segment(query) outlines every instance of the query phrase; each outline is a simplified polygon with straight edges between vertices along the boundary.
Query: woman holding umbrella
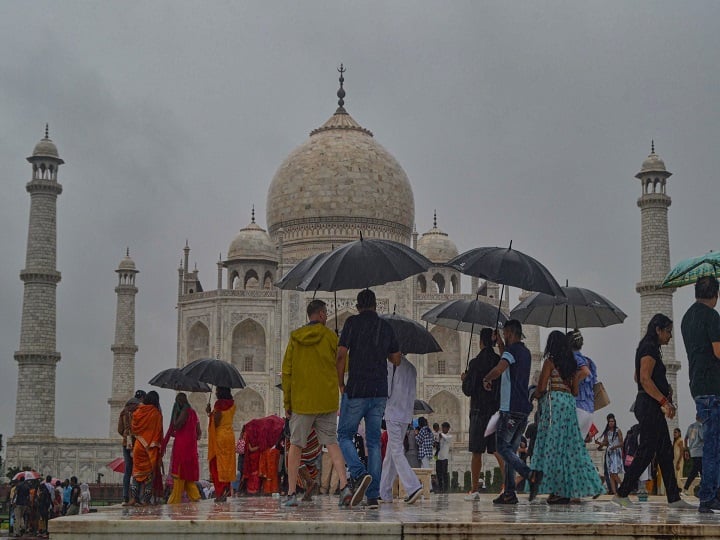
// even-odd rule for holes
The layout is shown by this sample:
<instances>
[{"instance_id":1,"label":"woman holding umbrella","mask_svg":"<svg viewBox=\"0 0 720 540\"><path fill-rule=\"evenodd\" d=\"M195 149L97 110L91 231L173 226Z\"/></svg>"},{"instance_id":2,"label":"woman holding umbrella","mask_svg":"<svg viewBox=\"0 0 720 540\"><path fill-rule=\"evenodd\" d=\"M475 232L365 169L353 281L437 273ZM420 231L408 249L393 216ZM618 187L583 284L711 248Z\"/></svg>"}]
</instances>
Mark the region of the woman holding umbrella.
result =
<instances>
[{"instance_id":1,"label":"woman holding umbrella","mask_svg":"<svg viewBox=\"0 0 720 540\"><path fill-rule=\"evenodd\" d=\"M181 503L183 491L187 493L188 498L192 501L198 501L201 497L196 485L199 478L199 468L197 442L201 435L201 431L197 415L189 403L185 393L181 392L177 394L171 417L170 426L163 442L163 451L172 436L174 440L170 464L170 470L173 480L173 488L167 504Z\"/></svg>"},{"instance_id":2,"label":"woman holding umbrella","mask_svg":"<svg viewBox=\"0 0 720 540\"><path fill-rule=\"evenodd\" d=\"M672 443L669 436L666 418L674 419L676 408L672 401L672 390L666 376L666 368L662 359L661 346L667 345L672 337L673 324L670 318L658 312L649 322L646 333L640 342L636 352L635 365L635 379L638 385L638 391L634 411L639 423L640 443L631 465L626 469L624 479L612 501L622 507L627 508L634 505L628 498L628 494L637 487L639 477L651 462L652 458L656 457L666 485L666 495L670 508L694 509L694 507L681 499L674 472Z\"/></svg>"},{"instance_id":3,"label":"woman holding umbrella","mask_svg":"<svg viewBox=\"0 0 720 540\"><path fill-rule=\"evenodd\" d=\"M215 502L224 502L230 493L230 483L236 478L235 459L235 439L233 429L233 422L235 411L235 404L229 387L218 386L216 390L217 399L212 410L209 402L206 411L209 417L208 438L208 456L210 472L215 489Z\"/></svg>"}]
</instances>

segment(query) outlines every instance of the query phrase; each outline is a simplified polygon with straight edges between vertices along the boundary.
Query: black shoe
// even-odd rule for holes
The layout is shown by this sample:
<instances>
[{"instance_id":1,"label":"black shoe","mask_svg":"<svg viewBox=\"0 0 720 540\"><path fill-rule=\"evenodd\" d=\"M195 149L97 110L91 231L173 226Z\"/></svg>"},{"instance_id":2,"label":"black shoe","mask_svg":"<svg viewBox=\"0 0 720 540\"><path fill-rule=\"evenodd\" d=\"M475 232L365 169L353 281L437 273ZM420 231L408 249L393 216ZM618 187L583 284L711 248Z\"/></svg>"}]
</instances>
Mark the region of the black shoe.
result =
<instances>
[{"instance_id":1,"label":"black shoe","mask_svg":"<svg viewBox=\"0 0 720 540\"><path fill-rule=\"evenodd\" d=\"M535 499L538 493L538 489L543 477L543 472L539 470L532 470L528 478L529 486L529 496L528 500L531 502Z\"/></svg>"},{"instance_id":2,"label":"black shoe","mask_svg":"<svg viewBox=\"0 0 720 540\"><path fill-rule=\"evenodd\" d=\"M714 513L714 511L720 511L720 500L717 498L715 498L706 502L701 502L698 509L698 513Z\"/></svg>"},{"instance_id":3,"label":"black shoe","mask_svg":"<svg viewBox=\"0 0 720 540\"><path fill-rule=\"evenodd\" d=\"M378 509L379 507L379 502L377 498L369 498L367 501L367 508L370 509Z\"/></svg>"},{"instance_id":4,"label":"black shoe","mask_svg":"<svg viewBox=\"0 0 720 540\"><path fill-rule=\"evenodd\" d=\"M511 505L518 504L518 500L515 493L503 493L493 500L493 504L504 505Z\"/></svg>"},{"instance_id":5,"label":"black shoe","mask_svg":"<svg viewBox=\"0 0 720 540\"><path fill-rule=\"evenodd\" d=\"M365 475L358 479L354 479L353 482L354 489L352 498L350 502L350 506L357 506L362 500L368 487L372 480L372 478L369 474L365 474Z\"/></svg>"},{"instance_id":6,"label":"black shoe","mask_svg":"<svg viewBox=\"0 0 720 540\"><path fill-rule=\"evenodd\" d=\"M552 505L566 505L570 504L570 498L560 496L556 495L550 495L547 500L547 504Z\"/></svg>"}]
</instances>

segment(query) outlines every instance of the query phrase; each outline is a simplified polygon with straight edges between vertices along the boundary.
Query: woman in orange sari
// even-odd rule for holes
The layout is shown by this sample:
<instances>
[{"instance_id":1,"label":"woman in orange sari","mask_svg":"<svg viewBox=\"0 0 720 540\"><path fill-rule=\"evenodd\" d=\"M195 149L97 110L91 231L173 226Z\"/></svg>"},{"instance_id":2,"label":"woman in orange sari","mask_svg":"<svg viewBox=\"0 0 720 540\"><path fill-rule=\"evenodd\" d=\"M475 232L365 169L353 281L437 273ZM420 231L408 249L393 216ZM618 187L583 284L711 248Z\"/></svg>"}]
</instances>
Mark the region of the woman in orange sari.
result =
<instances>
[{"instance_id":1,"label":"woman in orange sari","mask_svg":"<svg viewBox=\"0 0 720 540\"><path fill-rule=\"evenodd\" d=\"M131 425L131 431L135 438L133 450L133 480L131 488L131 500L130 505L138 505L149 504L152 496L153 479L158 469L161 458L161 447L163 439L163 420L157 392L150 390L143 399L143 403L139 405L133 414Z\"/></svg>"},{"instance_id":2,"label":"woman in orange sari","mask_svg":"<svg viewBox=\"0 0 720 540\"><path fill-rule=\"evenodd\" d=\"M230 483L236 478L235 445L235 439L233 429L233 422L235 410L235 405L229 387L217 387L216 392L217 399L212 410L208 402L206 410L209 417L208 438L208 456L210 472L215 489L215 502L224 502L230 493Z\"/></svg>"}]
</instances>

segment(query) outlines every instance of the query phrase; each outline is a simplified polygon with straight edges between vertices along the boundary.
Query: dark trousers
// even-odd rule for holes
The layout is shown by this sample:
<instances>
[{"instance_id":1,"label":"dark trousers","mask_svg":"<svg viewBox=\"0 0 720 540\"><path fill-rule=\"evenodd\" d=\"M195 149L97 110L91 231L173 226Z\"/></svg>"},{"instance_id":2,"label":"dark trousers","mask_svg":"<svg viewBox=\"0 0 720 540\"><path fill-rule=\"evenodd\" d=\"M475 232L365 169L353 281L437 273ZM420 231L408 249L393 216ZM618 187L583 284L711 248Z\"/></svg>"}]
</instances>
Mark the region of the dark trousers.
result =
<instances>
[{"instance_id":1,"label":"dark trousers","mask_svg":"<svg viewBox=\"0 0 720 540\"><path fill-rule=\"evenodd\" d=\"M688 489L695 478L702 473L702 457L692 457L692 468L687 478L684 488L686 490Z\"/></svg>"},{"instance_id":2,"label":"dark trousers","mask_svg":"<svg viewBox=\"0 0 720 540\"><path fill-rule=\"evenodd\" d=\"M629 493L637 488L639 478L648 466L654 455L661 470L666 489L667 502L673 502L680 499L679 491L676 480L673 461L674 457L666 420L657 401L646 394L638 394L635 406L635 415L639 423L639 445L632 463L625 471L624 479L618 490L619 497L627 497Z\"/></svg>"},{"instance_id":3,"label":"dark trousers","mask_svg":"<svg viewBox=\"0 0 720 540\"><path fill-rule=\"evenodd\" d=\"M440 460L439 458L436 462L436 473L438 484L438 491L441 493L447 493L449 490L448 459Z\"/></svg>"}]
</instances>

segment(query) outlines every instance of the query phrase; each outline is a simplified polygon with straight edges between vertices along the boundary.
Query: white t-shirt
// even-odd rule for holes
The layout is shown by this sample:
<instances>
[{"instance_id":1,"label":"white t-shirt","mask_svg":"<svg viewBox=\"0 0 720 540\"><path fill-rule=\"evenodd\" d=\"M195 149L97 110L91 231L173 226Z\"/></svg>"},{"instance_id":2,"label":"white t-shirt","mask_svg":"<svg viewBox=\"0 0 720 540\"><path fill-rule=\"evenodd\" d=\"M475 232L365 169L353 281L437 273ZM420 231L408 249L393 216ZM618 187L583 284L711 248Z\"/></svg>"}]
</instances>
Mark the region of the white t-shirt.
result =
<instances>
[{"instance_id":1,"label":"white t-shirt","mask_svg":"<svg viewBox=\"0 0 720 540\"><path fill-rule=\"evenodd\" d=\"M450 446L452 441L452 436L449 432L448 434L440 433L439 449L437 457L438 460L445 460L449 459L450 450Z\"/></svg>"}]
</instances>

